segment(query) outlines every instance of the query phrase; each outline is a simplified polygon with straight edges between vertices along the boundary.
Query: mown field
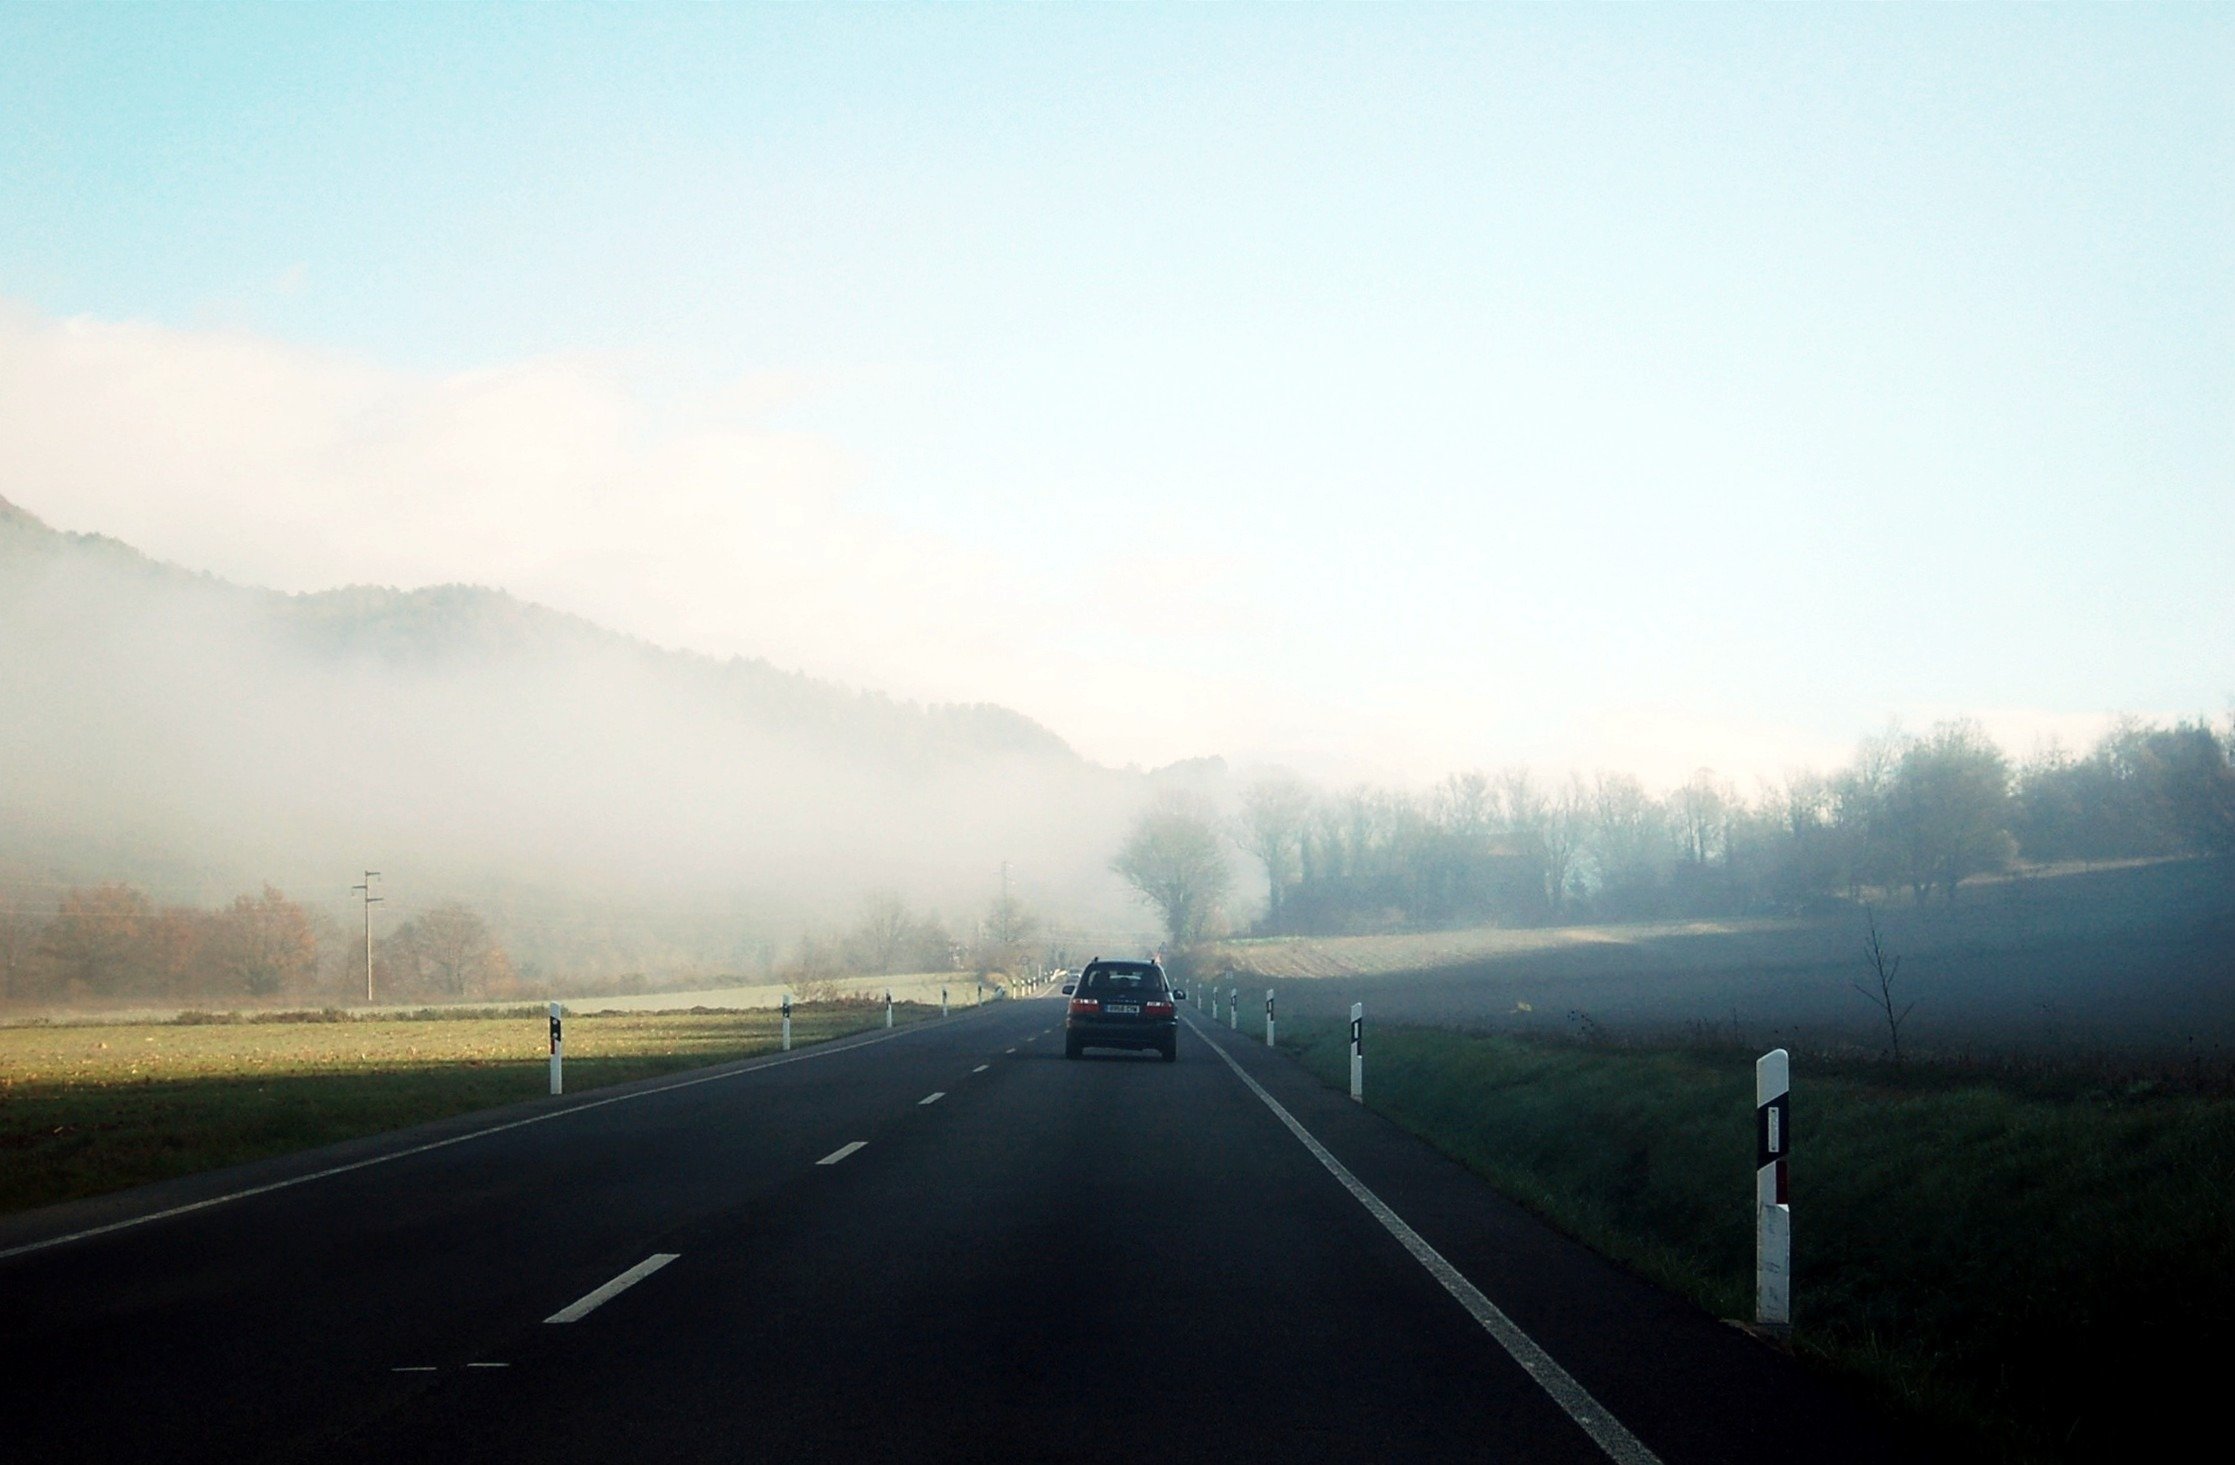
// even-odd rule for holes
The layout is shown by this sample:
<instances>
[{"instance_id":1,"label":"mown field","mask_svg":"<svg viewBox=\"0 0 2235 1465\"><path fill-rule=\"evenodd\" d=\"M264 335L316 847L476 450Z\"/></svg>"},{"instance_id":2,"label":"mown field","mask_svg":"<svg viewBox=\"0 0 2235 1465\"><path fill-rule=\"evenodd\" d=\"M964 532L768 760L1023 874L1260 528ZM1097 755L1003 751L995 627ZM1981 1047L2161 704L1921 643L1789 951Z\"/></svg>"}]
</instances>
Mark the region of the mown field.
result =
<instances>
[{"instance_id":1,"label":"mown field","mask_svg":"<svg viewBox=\"0 0 2235 1465\"><path fill-rule=\"evenodd\" d=\"M547 1017L537 1006L505 1010L431 1009L425 1016L91 1024L0 1026L0 1212L14 1211L340 1141L547 1093ZM709 1065L777 1048L779 1015L762 1011L585 1014L566 1019L566 1085L569 1093ZM822 1041L883 1024L882 1005L827 1004L795 1010L794 1044ZM936 1016L936 1005L898 1007L898 1022Z\"/></svg>"},{"instance_id":2,"label":"mown field","mask_svg":"<svg viewBox=\"0 0 2235 1465\"><path fill-rule=\"evenodd\" d=\"M2216 1363L2235 1318L2235 1095L2086 1067L2003 1069L1794 1056L1794 1344L1799 1351L1930 1422L1955 1443L1953 1458L2102 1461L2138 1458L2186 1430L2217 1435ZM1753 1052L1603 1047L1380 1025L1369 1036L1367 1101L1578 1238L1724 1317L1752 1317ZM1347 1029L1326 1020L1283 1021L1281 1045L1331 1085L1347 1084Z\"/></svg>"}]
</instances>

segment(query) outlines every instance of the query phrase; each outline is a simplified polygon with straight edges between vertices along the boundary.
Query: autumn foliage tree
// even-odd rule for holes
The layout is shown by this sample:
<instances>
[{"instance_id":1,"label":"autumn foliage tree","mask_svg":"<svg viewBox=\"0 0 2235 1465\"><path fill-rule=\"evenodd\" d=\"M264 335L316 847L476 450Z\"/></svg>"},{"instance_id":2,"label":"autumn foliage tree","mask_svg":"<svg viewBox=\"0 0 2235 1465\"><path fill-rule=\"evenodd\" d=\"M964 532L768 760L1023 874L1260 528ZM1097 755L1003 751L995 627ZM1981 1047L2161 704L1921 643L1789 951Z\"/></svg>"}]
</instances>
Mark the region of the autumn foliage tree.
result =
<instances>
[{"instance_id":1,"label":"autumn foliage tree","mask_svg":"<svg viewBox=\"0 0 2235 1465\"><path fill-rule=\"evenodd\" d=\"M266 997L307 990L317 982L320 949L318 917L270 885L215 912L188 906L154 906L141 891L119 882L67 890L26 956L25 920L15 916L5 944L16 952L9 962L4 995L17 1000L29 995L17 975L38 966L40 995L155 999Z\"/></svg>"},{"instance_id":2,"label":"autumn foliage tree","mask_svg":"<svg viewBox=\"0 0 2235 1465\"><path fill-rule=\"evenodd\" d=\"M261 997L302 990L312 985L318 969L319 943L307 911L267 883L259 896L241 895L211 919L207 940L211 960L234 986L252 996Z\"/></svg>"},{"instance_id":3,"label":"autumn foliage tree","mask_svg":"<svg viewBox=\"0 0 2235 1465\"><path fill-rule=\"evenodd\" d=\"M154 912L143 893L119 882L67 890L45 932L44 947L64 984L95 996L119 995L143 987L152 967L146 942Z\"/></svg>"}]
</instances>

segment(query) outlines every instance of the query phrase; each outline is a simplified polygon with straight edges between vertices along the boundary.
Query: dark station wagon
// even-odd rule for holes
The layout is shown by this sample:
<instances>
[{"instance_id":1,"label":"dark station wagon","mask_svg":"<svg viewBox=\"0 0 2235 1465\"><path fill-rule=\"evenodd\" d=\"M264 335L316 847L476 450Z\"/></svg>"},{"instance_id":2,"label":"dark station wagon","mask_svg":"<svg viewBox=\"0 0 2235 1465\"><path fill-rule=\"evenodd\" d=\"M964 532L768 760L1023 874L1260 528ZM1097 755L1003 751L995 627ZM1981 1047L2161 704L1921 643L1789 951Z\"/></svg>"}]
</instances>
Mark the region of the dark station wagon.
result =
<instances>
[{"instance_id":1,"label":"dark station wagon","mask_svg":"<svg viewBox=\"0 0 2235 1465\"><path fill-rule=\"evenodd\" d=\"M1064 985L1063 992L1070 998L1065 1025L1065 1056L1076 1060L1087 1047L1154 1049L1168 1062L1176 1060L1177 1004L1186 994L1172 988L1156 962L1096 960L1088 964L1075 983Z\"/></svg>"}]
</instances>

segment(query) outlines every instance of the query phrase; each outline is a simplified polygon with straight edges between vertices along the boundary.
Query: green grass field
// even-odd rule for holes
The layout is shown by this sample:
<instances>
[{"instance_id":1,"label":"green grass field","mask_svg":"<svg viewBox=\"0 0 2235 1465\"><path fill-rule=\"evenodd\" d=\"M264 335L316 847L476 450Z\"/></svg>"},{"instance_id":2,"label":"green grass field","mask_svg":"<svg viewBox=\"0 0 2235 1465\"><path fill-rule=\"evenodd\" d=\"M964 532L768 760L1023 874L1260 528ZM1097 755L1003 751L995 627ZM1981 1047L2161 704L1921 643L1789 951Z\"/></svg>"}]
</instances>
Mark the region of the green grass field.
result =
<instances>
[{"instance_id":1,"label":"green grass field","mask_svg":"<svg viewBox=\"0 0 2235 1465\"><path fill-rule=\"evenodd\" d=\"M2218 1429L2207 1374L2235 1317L2235 1099L2067 1070L2005 1076L1945 1068L1815 1060L1798 1054L1793 1062L1795 1347L1963 1442L1958 1458L2129 1459L2160 1429ZM1724 1317L1752 1317L1752 1053L1579 1047L1433 1029L1380 1027L1368 1045L1367 1101L1580 1239ZM1347 1084L1346 1029L1323 1021L1282 1025L1283 1045L1329 1084Z\"/></svg>"},{"instance_id":2,"label":"green grass field","mask_svg":"<svg viewBox=\"0 0 2235 1465\"><path fill-rule=\"evenodd\" d=\"M532 1098L547 1093L547 1020L541 1006L510 1011L328 1020L24 1026L0 1028L0 1212L14 1211L390 1130L458 1113ZM778 1014L754 1011L589 1014L566 1019L566 1085L571 1093L739 1058L778 1047ZM794 1044L821 1041L882 1024L882 1006L837 1004L796 1010ZM896 1020L918 1021L938 1009L902 1006Z\"/></svg>"}]
</instances>

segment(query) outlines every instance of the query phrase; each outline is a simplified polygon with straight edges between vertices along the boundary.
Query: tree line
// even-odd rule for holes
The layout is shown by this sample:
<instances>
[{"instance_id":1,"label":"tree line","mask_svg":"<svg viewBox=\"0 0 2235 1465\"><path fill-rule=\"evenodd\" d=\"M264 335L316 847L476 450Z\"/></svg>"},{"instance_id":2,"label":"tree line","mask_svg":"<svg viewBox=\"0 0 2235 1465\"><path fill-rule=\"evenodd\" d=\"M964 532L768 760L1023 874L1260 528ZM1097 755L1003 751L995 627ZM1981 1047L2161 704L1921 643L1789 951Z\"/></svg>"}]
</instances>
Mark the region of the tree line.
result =
<instances>
[{"instance_id":1,"label":"tree line","mask_svg":"<svg viewBox=\"0 0 2235 1465\"><path fill-rule=\"evenodd\" d=\"M69 1001L243 1001L363 997L364 945L329 914L297 902L270 885L214 910L182 905L159 906L131 885L115 882L66 889L51 914L0 913L0 1001L23 1004ZM448 901L401 923L375 939L373 969L375 992L385 1000L514 996L519 985L509 959L483 918L463 903Z\"/></svg>"},{"instance_id":2,"label":"tree line","mask_svg":"<svg viewBox=\"0 0 2235 1465\"><path fill-rule=\"evenodd\" d=\"M794 988L806 988L844 976L871 976L967 970L990 976L1036 974L1050 956L1040 917L1015 895L1006 892L994 898L966 937L955 935L936 912L915 912L900 894L887 890L867 894L849 925L806 931L779 972Z\"/></svg>"},{"instance_id":3,"label":"tree line","mask_svg":"<svg viewBox=\"0 0 2235 1465\"><path fill-rule=\"evenodd\" d=\"M1899 892L1915 902L1952 901L1966 880L2016 863L2235 853L2235 725L2120 723L2080 757L2053 746L2016 764L1973 722L1953 720L1916 736L1893 731L1863 740L1849 764L1829 774L1804 770L1745 794L1709 769L1660 796L1624 772L1548 779L1526 769L1452 774L1424 793L1365 786L1334 794L1282 773L1245 786L1237 809L1223 817L1199 797L1169 797L1143 815L1112 864L1159 913L1175 946L1233 926L1222 907L1231 887L1228 847L1247 853L1263 872L1265 908L1258 933L1329 934L1404 927L1604 921L1797 911L1874 892Z\"/></svg>"}]
</instances>

